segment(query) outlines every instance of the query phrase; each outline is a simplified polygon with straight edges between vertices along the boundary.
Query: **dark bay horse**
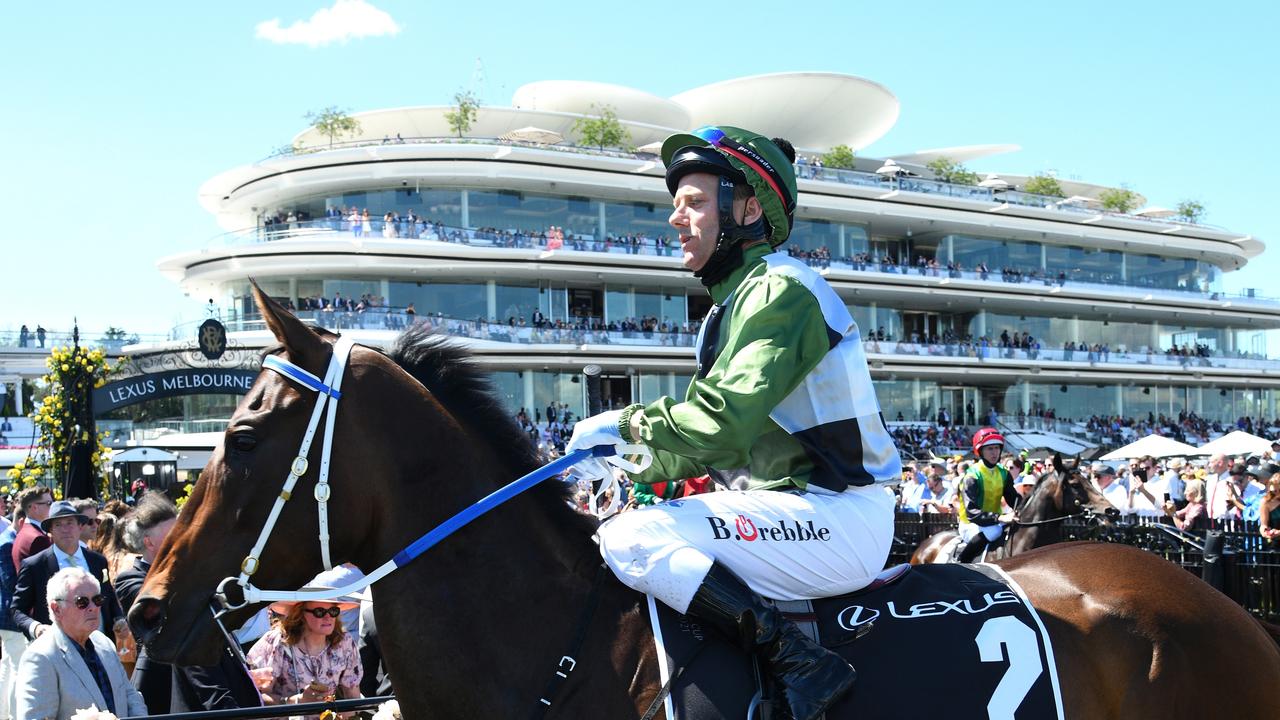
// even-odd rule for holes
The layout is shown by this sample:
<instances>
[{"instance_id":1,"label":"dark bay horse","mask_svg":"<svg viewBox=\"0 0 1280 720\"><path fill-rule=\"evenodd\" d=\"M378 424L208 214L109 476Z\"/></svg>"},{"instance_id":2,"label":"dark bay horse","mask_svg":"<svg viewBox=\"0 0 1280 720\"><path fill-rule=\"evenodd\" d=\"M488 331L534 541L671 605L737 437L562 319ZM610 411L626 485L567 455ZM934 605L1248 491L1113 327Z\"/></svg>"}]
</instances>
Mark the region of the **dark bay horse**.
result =
<instances>
[{"instance_id":1,"label":"dark bay horse","mask_svg":"<svg viewBox=\"0 0 1280 720\"><path fill-rule=\"evenodd\" d=\"M1013 556L1031 549L1062 542L1063 520L1080 517L1092 522L1107 524L1121 515L1085 475L1078 460L1067 462L1058 453L1052 458L1052 469L1041 473L1031 491L1016 513L1016 521L1010 525L1003 545L987 552L987 560L994 560ZM959 534L953 530L946 530L927 537L912 554L911 564L924 564L950 561L950 551L959 541Z\"/></svg>"},{"instance_id":2,"label":"dark bay horse","mask_svg":"<svg viewBox=\"0 0 1280 720\"><path fill-rule=\"evenodd\" d=\"M638 719L659 691L659 670L643 598L609 577L599 583L594 521L570 508L561 485L545 482L481 518L373 587L383 652L405 718L529 718L558 669L568 671L547 718ZM1123 546L1074 544L1029 552L1004 565L1035 602L1053 639L1067 718L1134 718L1273 717L1280 678L1280 645L1241 608L1193 576L1158 557ZM452 514L540 463L508 413L485 390L487 384L461 351L442 346L419 329L410 329L389 355L357 345L347 366L330 467L332 559L371 570ZM317 396L266 370L244 397L147 577L129 619L155 659L185 663L212 663L221 645L207 605L219 581L236 573L249 553L288 472ZM297 589L321 569L313 471L305 472L279 517L252 582L262 588ZM313 331L255 290L259 306L288 360L323 377L331 353L332 335ZM598 600L573 664L564 663L591 596ZM906 717L900 698L884 698L882 717ZM254 612L250 606L228 616L233 628ZM876 693L875 685L859 683L853 693ZM827 718L843 718L839 705Z\"/></svg>"}]
</instances>

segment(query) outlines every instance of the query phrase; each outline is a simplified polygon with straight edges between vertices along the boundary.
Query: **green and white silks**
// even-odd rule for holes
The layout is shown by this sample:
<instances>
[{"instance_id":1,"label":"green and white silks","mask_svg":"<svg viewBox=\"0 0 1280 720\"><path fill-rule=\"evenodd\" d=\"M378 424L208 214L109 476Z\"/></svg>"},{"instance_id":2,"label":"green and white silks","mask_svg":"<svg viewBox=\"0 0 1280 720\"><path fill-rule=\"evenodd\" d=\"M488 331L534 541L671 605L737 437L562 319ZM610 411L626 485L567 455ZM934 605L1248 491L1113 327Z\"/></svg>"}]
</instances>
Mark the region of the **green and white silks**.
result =
<instances>
[{"instance_id":1,"label":"green and white silks","mask_svg":"<svg viewBox=\"0 0 1280 720\"><path fill-rule=\"evenodd\" d=\"M743 266L710 289L715 305L702 326L698 344L698 370L682 403L666 396L640 409L639 440L654 451L654 462L647 471L632 476L636 482L655 482L711 474L719 481L737 489L804 489L812 485L836 492L850 487L900 481L900 458L881 416L856 323L836 293L811 267L761 244L746 251Z\"/></svg>"}]
</instances>

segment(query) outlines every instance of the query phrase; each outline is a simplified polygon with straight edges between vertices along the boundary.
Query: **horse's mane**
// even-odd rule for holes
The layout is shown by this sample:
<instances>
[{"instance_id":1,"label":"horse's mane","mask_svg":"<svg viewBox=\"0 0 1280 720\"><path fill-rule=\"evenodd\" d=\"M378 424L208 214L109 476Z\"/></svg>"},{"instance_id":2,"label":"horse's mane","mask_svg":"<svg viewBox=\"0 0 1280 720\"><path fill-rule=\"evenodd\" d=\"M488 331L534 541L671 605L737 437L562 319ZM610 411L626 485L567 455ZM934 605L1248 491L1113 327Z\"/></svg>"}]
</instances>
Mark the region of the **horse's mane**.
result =
<instances>
[{"instance_id":1,"label":"horse's mane","mask_svg":"<svg viewBox=\"0 0 1280 720\"><path fill-rule=\"evenodd\" d=\"M448 336L439 334L425 324L415 324L398 336L387 356L418 381L470 432L482 434L495 453L513 473L504 483L534 470L544 462L530 438L516 423L514 417L495 395L490 377L472 358L468 351ZM588 517L571 510L572 488L566 483L552 481L542 483L531 491L553 513L565 512L584 518Z\"/></svg>"}]
</instances>

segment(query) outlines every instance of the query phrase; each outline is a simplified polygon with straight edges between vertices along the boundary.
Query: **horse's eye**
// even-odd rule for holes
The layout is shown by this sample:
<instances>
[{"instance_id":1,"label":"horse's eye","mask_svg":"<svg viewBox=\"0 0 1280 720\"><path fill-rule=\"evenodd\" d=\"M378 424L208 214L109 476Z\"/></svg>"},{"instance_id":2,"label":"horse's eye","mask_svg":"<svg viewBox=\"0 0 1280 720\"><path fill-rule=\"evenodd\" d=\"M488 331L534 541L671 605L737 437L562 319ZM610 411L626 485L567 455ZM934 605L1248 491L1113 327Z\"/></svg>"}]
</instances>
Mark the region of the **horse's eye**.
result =
<instances>
[{"instance_id":1,"label":"horse's eye","mask_svg":"<svg viewBox=\"0 0 1280 720\"><path fill-rule=\"evenodd\" d=\"M240 452L250 452L256 447L257 439L251 432L239 432L232 435L229 441L231 448Z\"/></svg>"}]
</instances>

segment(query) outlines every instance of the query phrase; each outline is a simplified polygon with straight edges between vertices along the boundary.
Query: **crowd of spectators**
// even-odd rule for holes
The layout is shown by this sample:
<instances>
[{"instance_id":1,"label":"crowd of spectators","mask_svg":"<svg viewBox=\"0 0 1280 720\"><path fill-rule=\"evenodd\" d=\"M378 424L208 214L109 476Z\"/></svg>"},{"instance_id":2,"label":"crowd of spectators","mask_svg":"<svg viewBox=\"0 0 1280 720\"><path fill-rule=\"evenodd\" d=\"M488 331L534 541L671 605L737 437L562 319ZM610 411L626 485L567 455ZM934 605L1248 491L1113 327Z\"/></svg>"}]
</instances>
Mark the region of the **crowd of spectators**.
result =
<instances>
[{"instance_id":1,"label":"crowd of spectators","mask_svg":"<svg viewBox=\"0 0 1280 720\"><path fill-rule=\"evenodd\" d=\"M57 501L48 487L25 488L13 499L0 497L0 598L5 612L0 613L0 718L67 718L91 707L123 717L258 706L390 694L390 683L382 664L370 611L367 626L361 611L372 609L369 597L302 603L279 603L261 611L233 633L241 653L227 646L218 664L211 666L175 666L149 659L123 618L137 598L157 551L177 521L178 509L165 493L147 490L140 480L130 497L101 504L87 499ZM353 566L342 566L319 576L312 586L338 586L360 575ZM66 662L68 656L79 656L83 664ZM241 661L242 651L248 651L248 665Z\"/></svg>"},{"instance_id":2,"label":"crowd of spectators","mask_svg":"<svg viewBox=\"0 0 1280 720\"><path fill-rule=\"evenodd\" d=\"M1196 532L1216 528L1257 535L1280 550L1280 465L1275 464L1280 445L1277 441L1269 452L1233 458L1219 453L1196 463L1180 457L1160 460L1147 456L1116 465L1096 461L1087 465L1088 476L1108 502L1119 511L1123 522L1157 522ZM895 488L899 512L955 514L962 481L971 462L971 456L958 454L905 464L902 482ZM1025 454L1015 455L1006 453L1001 462L1015 479L1015 487L1024 498L1042 473L1049 469L1047 460L1032 460Z\"/></svg>"}]
</instances>

